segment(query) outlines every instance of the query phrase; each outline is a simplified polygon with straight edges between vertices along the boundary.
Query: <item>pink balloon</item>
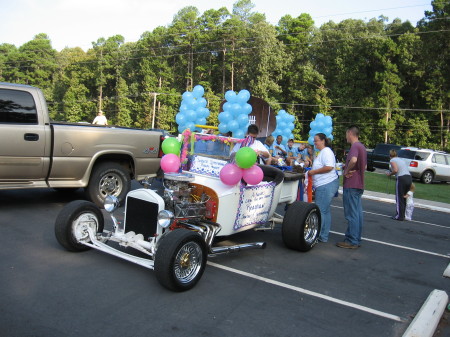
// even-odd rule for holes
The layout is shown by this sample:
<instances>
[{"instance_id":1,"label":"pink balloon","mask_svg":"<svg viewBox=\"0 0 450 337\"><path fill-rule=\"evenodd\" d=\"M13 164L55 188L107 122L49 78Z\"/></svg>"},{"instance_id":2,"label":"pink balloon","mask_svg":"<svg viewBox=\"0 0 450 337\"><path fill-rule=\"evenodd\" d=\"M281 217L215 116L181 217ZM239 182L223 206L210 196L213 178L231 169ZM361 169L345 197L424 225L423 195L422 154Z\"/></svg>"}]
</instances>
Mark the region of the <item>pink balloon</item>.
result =
<instances>
[{"instance_id":1,"label":"pink balloon","mask_svg":"<svg viewBox=\"0 0 450 337\"><path fill-rule=\"evenodd\" d=\"M173 154L165 154L161 159L160 165L162 170L166 173L174 172L178 172L178 171L180 167L180 159L177 155Z\"/></svg>"},{"instance_id":2,"label":"pink balloon","mask_svg":"<svg viewBox=\"0 0 450 337\"><path fill-rule=\"evenodd\" d=\"M241 168L234 164L226 164L221 170L219 175L222 182L227 185L234 185L238 183L241 179L243 175L242 170Z\"/></svg>"},{"instance_id":3,"label":"pink balloon","mask_svg":"<svg viewBox=\"0 0 450 337\"><path fill-rule=\"evenodd\" d=\"M248 184L255 185L259 184L262 180L264 175L262 170L259 166L255 165L251 167L243 170L243 178Z\"/></svg>"}]
</instances>

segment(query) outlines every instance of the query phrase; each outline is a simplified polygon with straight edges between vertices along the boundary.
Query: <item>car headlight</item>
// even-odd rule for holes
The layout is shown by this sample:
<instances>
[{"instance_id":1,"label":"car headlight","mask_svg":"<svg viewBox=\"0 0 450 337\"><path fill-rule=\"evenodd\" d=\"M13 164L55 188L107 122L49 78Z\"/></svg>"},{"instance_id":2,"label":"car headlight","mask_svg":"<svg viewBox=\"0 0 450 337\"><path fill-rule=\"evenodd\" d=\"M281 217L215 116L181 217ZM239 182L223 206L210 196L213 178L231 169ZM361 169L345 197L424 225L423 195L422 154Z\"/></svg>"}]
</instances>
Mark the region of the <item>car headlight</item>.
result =
<instances>
[{"instance_id":1,"label":"car headlight","mask_svg":"<svg viewBox=\"0 0 450 337\"><path fill-rule=\"evenodd\" d=\"M111 213L115 211L119 206L119 202L118 198L112 195L109 195L105 198L104 203L104 208L107 212Z\"/></svg>"},{"instance_id":2,"label":"car headlight","mask_svg":"<svg viewBox=\"0 0 450 337\"><path fill-rule=\"evenodd\" d=\"M157 220L159 225L164 228L165 228L169 227L172 222L173 218L174 220L174 215L171 211L165 210L161 210L158 214Z\"/></svg>"}]
</instances>

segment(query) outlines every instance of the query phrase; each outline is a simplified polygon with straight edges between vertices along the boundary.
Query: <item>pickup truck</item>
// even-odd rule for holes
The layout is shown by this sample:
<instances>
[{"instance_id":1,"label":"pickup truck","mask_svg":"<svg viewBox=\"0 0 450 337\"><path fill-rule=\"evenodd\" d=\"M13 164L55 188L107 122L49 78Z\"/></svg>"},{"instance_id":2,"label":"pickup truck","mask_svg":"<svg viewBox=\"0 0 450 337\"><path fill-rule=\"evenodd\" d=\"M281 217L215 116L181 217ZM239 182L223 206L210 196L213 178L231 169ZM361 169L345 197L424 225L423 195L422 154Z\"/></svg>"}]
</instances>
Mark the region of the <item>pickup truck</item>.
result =
<instances>
[{"instance_id":1,"label":"pickup truck","mask_svg":"<svg viewBox=\"0 0 450 337\"><path fill-rule=\"evenodd\" d=\"M130 189L132 179L141 180L155 176L160 168L162 133L154 131L133 129L110 126L96 126L89 124L82 124L50 121L46 102L40 89L28 85L0 83L0 190L31 188L52 188L58 190L74 190L84 187L88 199L101 206L107 195L113 195L122 201Z\"/></svg>"},{"instance_id":2,"label":"pickup truck","mask_svg":"<svg viewBox=\"0 0 450 337\"><path fill-rule=\"evenodd\" d=\"M376 147L372 150L367 151L367 171L373 171L377 168L384 169L389 169L390 156L389 153L391 149L400 150L401 146L393 144L387 144L381 143L376 145Z\"/></svg>"}]
</instances>

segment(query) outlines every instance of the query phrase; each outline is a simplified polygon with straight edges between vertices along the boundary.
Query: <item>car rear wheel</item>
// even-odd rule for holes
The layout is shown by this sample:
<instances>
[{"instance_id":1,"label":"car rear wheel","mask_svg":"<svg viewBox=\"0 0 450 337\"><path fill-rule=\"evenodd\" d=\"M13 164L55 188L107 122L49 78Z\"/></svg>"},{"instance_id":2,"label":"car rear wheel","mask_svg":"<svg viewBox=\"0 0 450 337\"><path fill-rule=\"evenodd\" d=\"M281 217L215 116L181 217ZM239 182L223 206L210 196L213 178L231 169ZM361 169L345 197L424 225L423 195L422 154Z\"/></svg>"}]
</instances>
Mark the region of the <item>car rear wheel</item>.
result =
<instances>
[{"instance_id":1,"label":"car rear wheel","mask_svg":"<svg viewBox=\"0 0 450 337\"><path fill-rule=\"evenodd\" d=\"M161 240L155 256L155 273L157 278L161 285L173 291L183 291L188 290L195 286L202 276L204 271L207 259L207 255L206 244L203 238L195 232L185 229L177 229L168 233Z\"/></svg>"},{"instance_id":2,"label":"car rear wheel","mask_svg":"<svg viewBox=\"0 0 450 337\"><path fill-rule=\"evenodd\" d=\"M433 172L428 170L423 173L421 177L421 181L426 184L431 184L434 178L434 174Z\"/></svg>"},{"instance_id":3,"label":"car rear wheel","mask_svg":"<svg viewBox=\"0 0 450 337\"><path fill-rule=\"evenodd\" d=\"M308 203L300 201L296 201L288 207L283 220L282 229L282 238L284 243L288 248L301 251L308 251L317 243L321 227L321 218L320 211L317 205L313 203Z\"/></svg>"}]
</instances>

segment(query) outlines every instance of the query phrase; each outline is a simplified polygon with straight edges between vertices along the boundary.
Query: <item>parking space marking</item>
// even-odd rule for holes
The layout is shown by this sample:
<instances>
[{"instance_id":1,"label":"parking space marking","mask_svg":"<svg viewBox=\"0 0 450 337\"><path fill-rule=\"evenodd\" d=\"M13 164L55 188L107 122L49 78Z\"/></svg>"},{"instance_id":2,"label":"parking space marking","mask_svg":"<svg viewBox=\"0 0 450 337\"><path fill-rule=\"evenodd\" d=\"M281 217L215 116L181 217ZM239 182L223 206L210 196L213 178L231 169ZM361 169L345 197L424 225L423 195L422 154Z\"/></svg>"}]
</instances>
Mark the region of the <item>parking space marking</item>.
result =
<instances>
[{"instance_id":1,"label":"parking space marking","mask_svg":"<svg viewBox=\"0 0 450 337\"><path fill-rule=\"evenodd\" d=\"M415 223L428 225L432 226L437 227L448 229L450 230L450 226L447 226L430 223L416 220L410 220L409 223ZM386 217L390 217L392 216L373 212L371 212L367 211L363 211L364 213L381 216ZM340 206L331 205L331 207L343 209L343 208L344 207Z\"/></svg>"},{"instance_id":2,"label":"parking space marking","mask_svg":"<svg viewBox=\"0 0 450 337\"><path fill-rule=\"evenodd\" d=\"M258 280L267 283L288 289L301 293L346 306L355 309L379 316L385 318L399 322L406 322L407 320L395 315L394 315L353 303L335 298L302 288L294 286L281 282L277 281L253 274L236 269L212 262L208 261L207 264L212 266L218 268L244 276Z\"/></svg>"},{"instance_id":3,"label":"parking space marking","mask_svg":"<svg viewBox=\"0 0 450 337\"><path fill-rule=\"evenodd\" d=\"M402 249L409 250L426 254L431 255L437 256L445 258L450 259L450 255L446 255L438 253L423 250L405 246L403 246L382 241L362 237L362 240L381 244ZM346 234L334 231L330 231L330 233L341 235L345 235Z\"/></svg>"}]
</instances>

